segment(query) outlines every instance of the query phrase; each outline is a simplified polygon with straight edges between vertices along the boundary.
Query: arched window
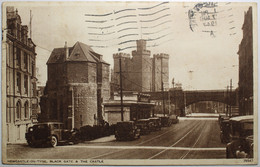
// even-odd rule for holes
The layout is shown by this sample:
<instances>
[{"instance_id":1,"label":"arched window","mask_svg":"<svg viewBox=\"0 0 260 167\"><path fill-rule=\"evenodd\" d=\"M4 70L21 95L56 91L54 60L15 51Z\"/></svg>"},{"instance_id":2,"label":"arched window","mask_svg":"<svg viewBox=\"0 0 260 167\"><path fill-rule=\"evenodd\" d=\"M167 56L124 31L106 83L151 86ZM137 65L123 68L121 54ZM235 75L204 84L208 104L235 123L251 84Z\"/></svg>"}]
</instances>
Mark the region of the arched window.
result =
<instances>
[{"instance_id":1,"label":"arched window","mask_svg":"<svg viewBox=\"0 0 260 167\"><path fill-rule=\"evenodd\" d=\"M24 117L27 118L29 117L29 105L27 100L24 105Z\"/></svg>"},{"instance_id":2,"label":"arched window","mask_svg":"<svg viewBox=\"0 0 260 167\"><path fill-rule=\"evenodd\" d=\"M21 104L19 100L16 105L16 120L19 120L21 117Z\"/></svg>"}]
</instances>

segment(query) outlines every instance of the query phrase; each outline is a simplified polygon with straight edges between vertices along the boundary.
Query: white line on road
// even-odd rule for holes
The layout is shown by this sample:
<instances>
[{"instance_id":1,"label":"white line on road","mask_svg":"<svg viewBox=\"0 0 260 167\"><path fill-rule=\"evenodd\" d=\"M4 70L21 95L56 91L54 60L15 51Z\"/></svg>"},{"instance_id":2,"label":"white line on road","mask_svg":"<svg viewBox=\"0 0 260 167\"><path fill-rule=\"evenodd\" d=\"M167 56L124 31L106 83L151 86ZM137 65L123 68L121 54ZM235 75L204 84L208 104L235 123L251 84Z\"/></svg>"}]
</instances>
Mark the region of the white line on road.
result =
<instances>
[{"instance_id":1,"label":"white line on road","mask_svg":"<svg viewBox=\"0 0 260 167\"><path fill-rule=\"evenodd\" d=\"M71 146L60 146L58 147L75 148L81 148L98 149L145 149L158 150L156 149L162 150L166 150L164 149L171 150L183 150L200 151L223 151L227 149L223 147L204 148L200 148L184 147L173 147L155 146L81 146L73 145Z\"/></svg>"}]
</instances>

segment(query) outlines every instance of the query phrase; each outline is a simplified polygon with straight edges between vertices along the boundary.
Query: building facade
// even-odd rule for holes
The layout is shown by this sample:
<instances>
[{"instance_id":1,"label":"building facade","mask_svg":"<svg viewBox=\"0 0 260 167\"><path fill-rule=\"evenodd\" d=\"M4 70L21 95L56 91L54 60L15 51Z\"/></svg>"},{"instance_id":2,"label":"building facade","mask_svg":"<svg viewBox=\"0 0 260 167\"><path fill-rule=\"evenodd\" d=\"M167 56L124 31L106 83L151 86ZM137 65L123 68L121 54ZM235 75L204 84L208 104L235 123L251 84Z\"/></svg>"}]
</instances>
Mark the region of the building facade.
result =
<instances>
[{"instance_id":1,"label":"building facade","mask_svg":"<svg viewBox=\"0 0 260 167\"><path fill-rule=\"evenodd\" d=\"M116 122L125 121L134 121L140 119L146 119L151 117L153 113L153 111L154 103L150 102L150 95L146 94L129 91L124 91L123 94L123 103L122 107L123 109L123 113L121 113L121 107L120 94L116 93L114 95L114 100L110 100L104 103L105 120L111 125L118 123Z\"/></svg>"},{"instance_id":2,"label":"building facade","mask_svg":"<svg viewBox=\"0 0 260 167\"><path fill-rule=\"evenodd\" d=\"M161 91L163 87L163 89L168 91L169 85L169 55L165 54L157 54L151 57L151 52L148 50L146 50L146 41L142 39L137 41L137 50L132 51L132 55L124 53L118 53L113 55L114 61L114 72L112 80L114 84L116 90L118 90L120 85L120 58L121 60L122 85L122 89L125 91L149 92L152 91Z\"/></svg>"},{"instance_id":3,"label":"building facade","mask_svg":"<svg viewBox=\"0 0 260 167\"><path fill-rule=\"evenodd\" d=\"M254 84L253 75L253 36L252 25L253 27L252 20L252 7L250 7L248 11L245 14L244 19L244 23L242 28L243 32L243 38L239 46L239 52L238 50L239 60L239 109L240 115L252 115L253 113L253 82Z\"/></svg>"},{"instance_id":4,"label":"building facade","mask_svg":"<svg viewBox=\"0 0 260 167\"><path fill-rule=\"evenodd\" d=\"M28 37L28 28L26 25L22 25L22 22L17 10L14 10L14 7L7 7L6 12L7 24L6 33L6 98L6 107L7 143L21 143L25 142L25 134L27 129L32 123L32 121L36 119L38 104L36 86L37 79L36 76L36 56L35 49L36 45L33 43L32 39Z\"/></svg>"},{"instance_id":5,"label":"building facade","mask_svg":"<svg viewBox=\"0 0 260 167\"><path fill-rule=\"evenodd\" d=\"M40 121L56 121L63 122L68 129L79 128L82 126L89 125L99 124L103 118L102 109L102 102L109 99L110 95L109 70L109 64L102 60L102 55L95 52L87 45L78 41L73 47L67 47L67 43L64 48L56 48L53 50L47 63L48 69L48 78L44 92L44 94L41 98L41 116Z\"/></svg>"}]
</instances>

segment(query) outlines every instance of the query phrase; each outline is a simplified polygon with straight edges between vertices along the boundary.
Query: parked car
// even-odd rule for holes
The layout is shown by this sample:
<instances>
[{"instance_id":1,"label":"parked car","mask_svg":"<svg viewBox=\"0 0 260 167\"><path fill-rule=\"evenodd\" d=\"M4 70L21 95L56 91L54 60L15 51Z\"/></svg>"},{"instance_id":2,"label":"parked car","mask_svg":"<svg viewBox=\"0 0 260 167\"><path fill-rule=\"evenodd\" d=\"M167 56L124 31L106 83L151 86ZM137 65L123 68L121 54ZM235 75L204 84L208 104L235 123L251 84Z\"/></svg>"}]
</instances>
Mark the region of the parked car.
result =
<instances>
[{"instance_id":1,"label":"parked car","mask_svg":"<svg viewBox=\"0 0 260 167\"><path fill-rule=\"evenodd\" d=\"M49 145L53 147L57 146L59 143L63 143L68 142L66 143L73 142L74 144L78 143L79 138L78 136L78 132L75 128L75 130L71 130L65 129L63 128L63 124L59 122L47 122L43 123L39 123L29 128L27 133L25 135L28 145L32 147L39 145Z\"/></svg>"},{"instance_id":2,"label":"parked car","mask_svg":"<svg viewBox=\"0 0 260 167\"><path fill-rule=\"evenodd\" d=\"M151 131L152 125L150 124L152 124L149 119L140 119L136 121L136 124L137 126L140 130L141 135L145 134L149 134Z\"/></svg>"},{"instance_id":3,"label":"parked car","mask_svg":"<svg viewBox=\"0 0 260 167\"><path fill-rule=\"evenodd\" d=\"M241 116L230 118L230 130L231 142L227 144L226 151L226 157L229 158L244 158L253 157L252 151L253 147L253 116L251 115L247 115L249 116Z\"/></svg>"},{"instance_id":4,"label":"parked car","mask_svg":"<svg viewBox=\"0 0 260 167\"><path fill-rule=\"evenodd\" d=\"M227 120L223 120L220 125L220 138L222 143L228 143L230 140L230 123L229 119Z\"/></svg>"},{"instance_id":5,"label":"parked car","mask_svg":"<svg viewBox=\"0 0 260 167\"><path fill-rule=\"evenodd\" d=\"M178 116L176 115L173 115L169 116L169 118L172 124L175 124L179 122Z\"/></svg>"},{"instance_id":6,"label":"parked car","mask_svg":"<svg viewBox=\"0 0 260 167\"><path fill-rule=\"evenodd\" d=\"M115 135L115 136L118 141L123 140L133 140L137 138L140 138L140 130L135 124L133 121L123 121L121 122L117 122L116 126Z\"/></svg>"},{"instance_id":7,"label":"parked car","mask_svg":"<svg viewBox=\"0 0 260 167\"><path fill-rule=\"evenodd\" d=\"M225 114L219 114L218 120L220 127L222 122L222 121L227 120L229 120L231 118Z\"/></svg>"},{"instance_id":8,"label":"parked car","mask_svg":"<svg viewBox=\"0 0 260 167\"><path fill-rule=\"evenodd\" d=\"M172 121L171 121L169 116L161 116L160 118L161 122L161 126L164 127L171 126L172 125Z\"/></svg>"},{"instance_id":9,"label":"parked car","mask_svg":"<svg viewBox=\"0 0 260 167\"><path fill-rule=\"evenodd\" d=\"M153 118L149 118L149 119L151 123L151 130L153 131L157 130L161 130L161 121L159 117L151 117Z\"/></svg>"}]
</instances>

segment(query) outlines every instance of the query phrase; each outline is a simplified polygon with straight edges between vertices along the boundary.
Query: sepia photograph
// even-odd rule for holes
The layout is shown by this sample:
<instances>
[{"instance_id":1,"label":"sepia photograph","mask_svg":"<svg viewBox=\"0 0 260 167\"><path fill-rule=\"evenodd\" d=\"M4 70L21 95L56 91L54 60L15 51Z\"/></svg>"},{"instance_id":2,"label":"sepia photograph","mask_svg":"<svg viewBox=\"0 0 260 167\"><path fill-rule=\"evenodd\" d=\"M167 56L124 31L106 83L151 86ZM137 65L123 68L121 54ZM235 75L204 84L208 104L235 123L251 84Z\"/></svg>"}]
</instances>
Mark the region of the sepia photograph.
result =
<instances>
[{"instance_id":1,"label":"sepia photograph","mask_svg":"<svg viewBox=\"0 0 260 167\"><path fill-rule=\"evenodd\" d=\"M227 1L216 2L154 1L32 1L5 1L1 5L2 41L1 55L2 83L2 164L17 165L96 165L147 165L254 165L258 164L258 27L258 4L254 1L241 2Z\"/></svg>"}]
</instances>

